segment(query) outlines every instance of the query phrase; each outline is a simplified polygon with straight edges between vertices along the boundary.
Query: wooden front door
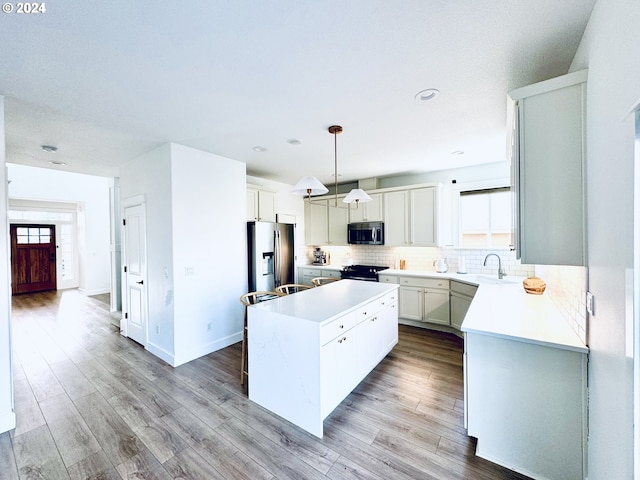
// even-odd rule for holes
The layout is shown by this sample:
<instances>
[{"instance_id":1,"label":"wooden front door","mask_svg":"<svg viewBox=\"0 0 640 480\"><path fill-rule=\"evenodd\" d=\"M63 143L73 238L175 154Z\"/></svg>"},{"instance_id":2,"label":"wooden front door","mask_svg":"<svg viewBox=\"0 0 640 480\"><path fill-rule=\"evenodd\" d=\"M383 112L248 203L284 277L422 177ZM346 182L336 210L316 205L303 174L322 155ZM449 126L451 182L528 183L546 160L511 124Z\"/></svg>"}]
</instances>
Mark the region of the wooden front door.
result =
<instances>
[{"instance_id":1,"label":"wooden front door","mask_svg":"<svg viewBox=\"0 0 640 480\"><path fill-rule=\"evenodd\" d=\"M12 277L12 294L16 294L56 289L56 258L55 225L17 225L11 224L10 229Z\"/></svg>"}]
</instances>

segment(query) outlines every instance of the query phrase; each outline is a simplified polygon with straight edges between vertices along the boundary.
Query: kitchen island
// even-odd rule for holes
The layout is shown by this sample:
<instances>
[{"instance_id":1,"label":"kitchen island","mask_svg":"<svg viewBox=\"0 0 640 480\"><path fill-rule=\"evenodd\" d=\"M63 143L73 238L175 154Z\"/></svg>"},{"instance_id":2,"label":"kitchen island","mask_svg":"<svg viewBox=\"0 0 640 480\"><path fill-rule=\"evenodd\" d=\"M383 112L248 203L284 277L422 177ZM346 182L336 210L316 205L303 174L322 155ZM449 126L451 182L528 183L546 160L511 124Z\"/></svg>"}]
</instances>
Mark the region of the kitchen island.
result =
<instances>
[{"instance_id":1,"label":"kitchen island","mask_svg":"<svg viewBox=\"0 0 640 480\"><path fill-rule=\"evenodd\" d=\"M342 280L248 307L248 341L249 399L318 437L323 437L323 421L375 366L388 354L398 341L397 300L397 285L351 280Z\"/></svg>"}]
</instances>

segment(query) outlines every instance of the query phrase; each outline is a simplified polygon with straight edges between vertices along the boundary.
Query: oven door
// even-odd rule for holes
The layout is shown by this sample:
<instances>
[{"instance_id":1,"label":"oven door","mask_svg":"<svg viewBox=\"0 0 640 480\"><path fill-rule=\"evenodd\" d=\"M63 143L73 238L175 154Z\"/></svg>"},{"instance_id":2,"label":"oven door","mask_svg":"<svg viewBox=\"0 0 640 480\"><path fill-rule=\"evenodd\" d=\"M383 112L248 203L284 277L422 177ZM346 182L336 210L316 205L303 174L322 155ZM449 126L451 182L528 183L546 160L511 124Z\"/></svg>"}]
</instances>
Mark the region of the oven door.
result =
<instances>
[{"instance_id":1,"label":"oven door","mask_svg":"<svg viewBox=\"0 0 640 480\"><path fill-rule=\"evenodd\" d=\"M342 272L341 275L341 279L348 279L366 281L378 282L377 274L374 276L365 276L357 273L347 272Z\"/></svg>"}]
</instances>

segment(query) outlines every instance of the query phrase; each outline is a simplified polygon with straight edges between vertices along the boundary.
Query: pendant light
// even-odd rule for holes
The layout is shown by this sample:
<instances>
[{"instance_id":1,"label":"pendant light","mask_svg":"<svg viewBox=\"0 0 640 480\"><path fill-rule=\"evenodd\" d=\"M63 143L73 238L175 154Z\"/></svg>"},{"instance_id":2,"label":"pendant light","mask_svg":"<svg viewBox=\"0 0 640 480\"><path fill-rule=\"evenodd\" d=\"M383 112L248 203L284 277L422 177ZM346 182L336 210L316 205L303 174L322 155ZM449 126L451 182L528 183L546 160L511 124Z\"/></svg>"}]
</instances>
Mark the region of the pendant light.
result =
<instances>
[{"instance_id":1,"label":"pendant light","mask_svg":"<svg viewBox=\"0 0 640 480\"><path fill-rule=\"evenodd\" d=\"M333 134L334 138L334 176L335 184L333 204L328 205L337 208L350 208L351 204L355 203L357 209L360 202L367 202L372 200L370 196L362 189L352 189L346 197L341 201L347 205L340 205L338 201L338 171L337 148L337 135L343 131L342 127L338 125L333 125L328 128L329 133ZM293 188L292 193L298 195L307 196L309 202L319 204L319 201L314 202L311 197L315 195L321 195L327 193L328 189L315 177L305 176Z\"/></svg>"}]
</instances>

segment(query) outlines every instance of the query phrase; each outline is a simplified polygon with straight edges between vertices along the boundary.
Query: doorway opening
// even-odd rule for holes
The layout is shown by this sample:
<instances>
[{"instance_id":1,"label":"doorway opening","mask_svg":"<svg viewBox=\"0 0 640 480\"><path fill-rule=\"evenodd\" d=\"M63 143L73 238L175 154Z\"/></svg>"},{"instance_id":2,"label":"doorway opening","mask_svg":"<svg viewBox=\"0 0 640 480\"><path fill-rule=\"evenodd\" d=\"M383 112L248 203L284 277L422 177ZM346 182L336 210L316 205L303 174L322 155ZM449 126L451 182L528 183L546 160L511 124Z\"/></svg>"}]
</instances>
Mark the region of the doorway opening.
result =
<instances>
[{"instance_id":1,"label":"doorway opening","mask_svg":"<svg viewBox=\"0 0 640 480\"><path fill-rule=\"evenodd\" d=\"M80 279L78 212L83 210L78 203L64 202L48 202L10 199L8 212L11 240L13 294L54 289L79 288ZM34 285L44 281L45 277L56 280L45 285ZM48 255L48 269L43 270L45 262L44 254ZM46 247L49 251L45 252Z\"/></svg>"}]
</instances>

